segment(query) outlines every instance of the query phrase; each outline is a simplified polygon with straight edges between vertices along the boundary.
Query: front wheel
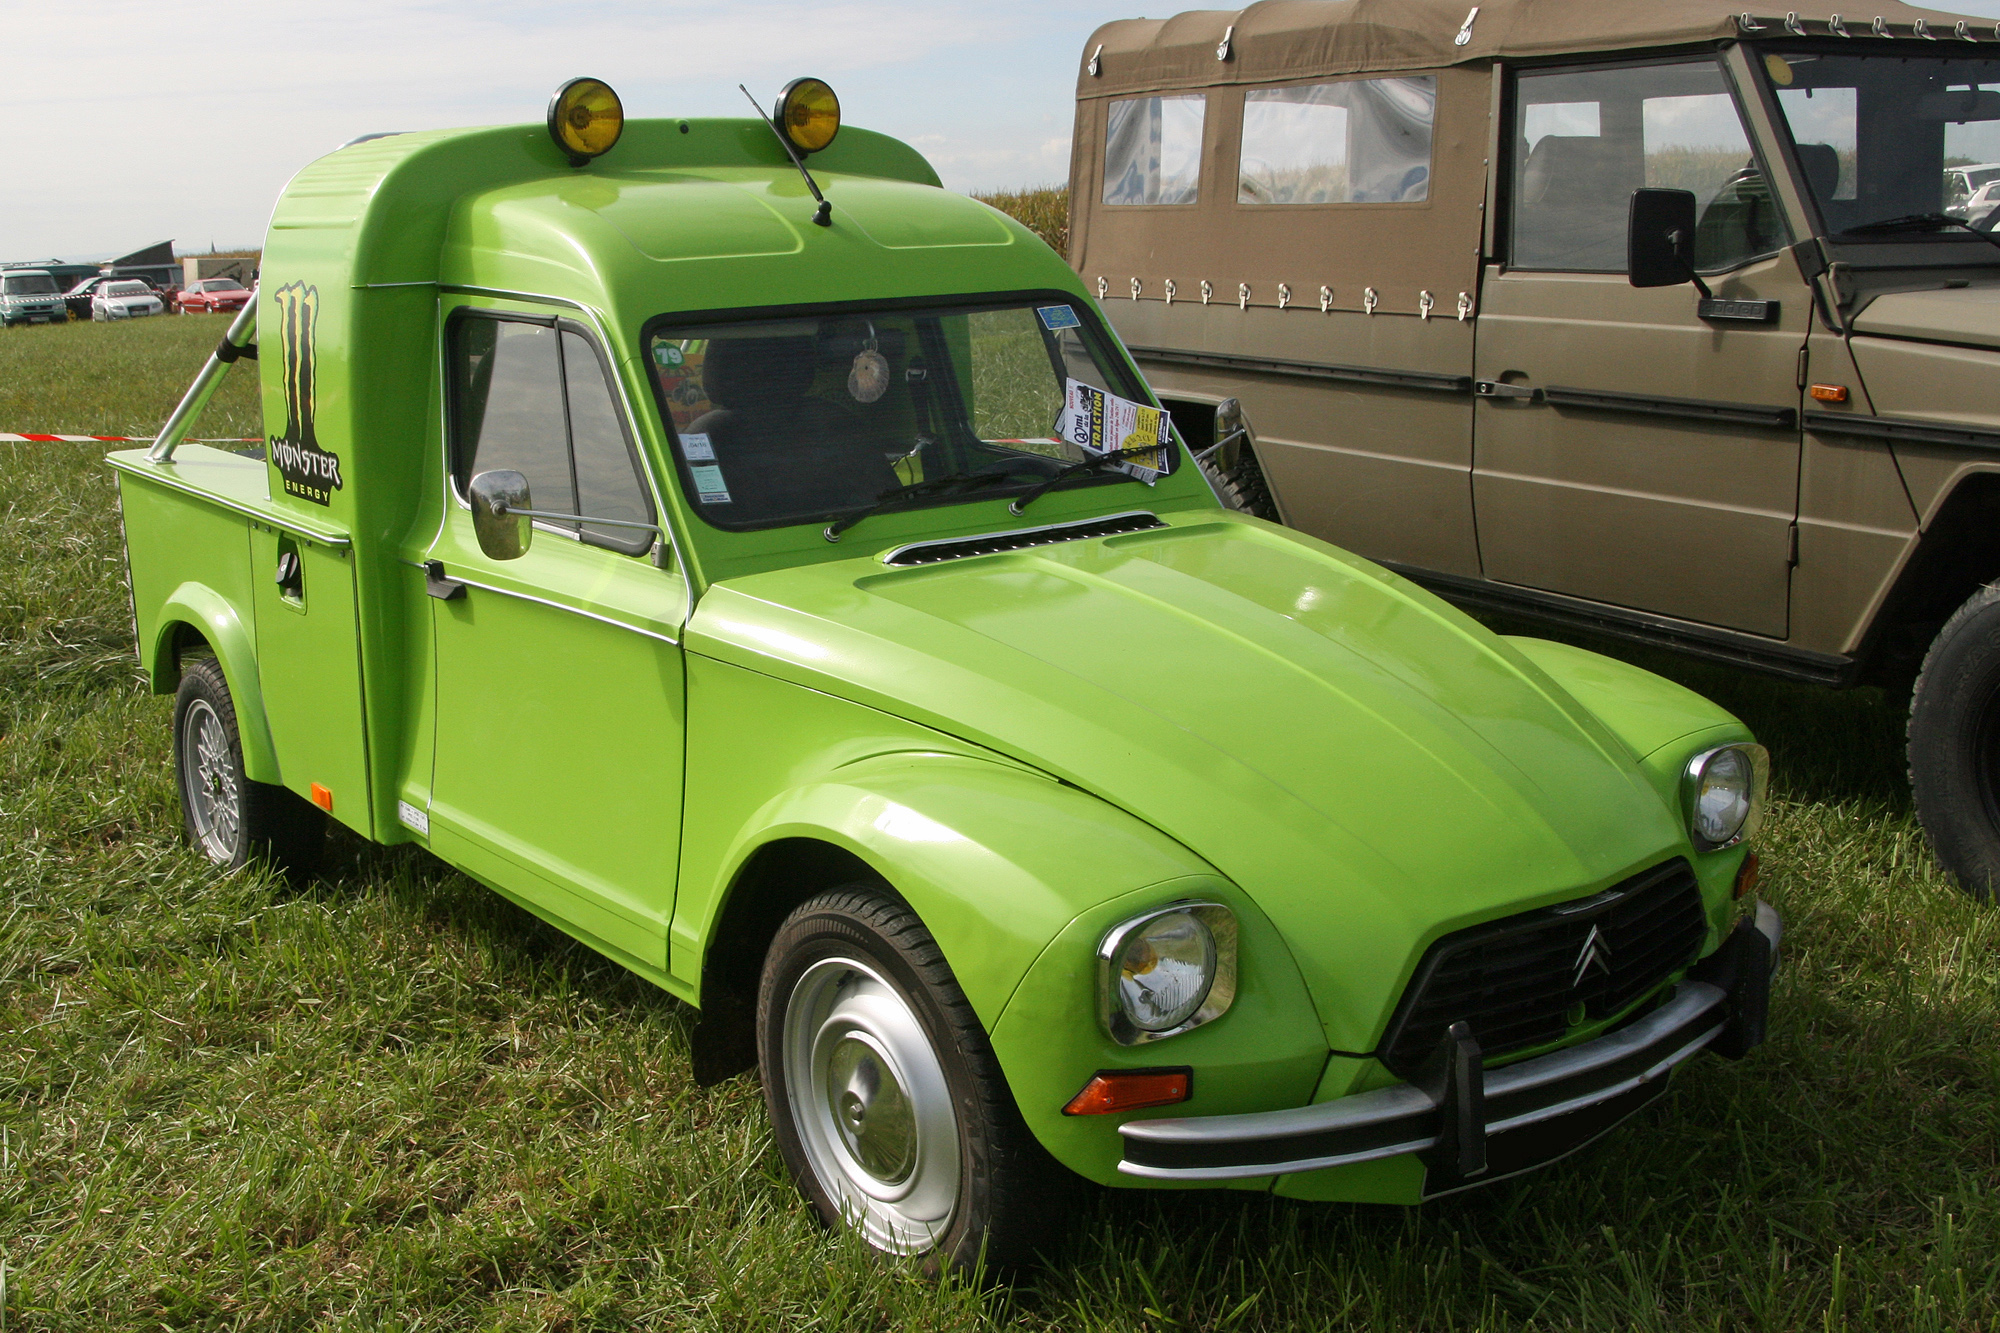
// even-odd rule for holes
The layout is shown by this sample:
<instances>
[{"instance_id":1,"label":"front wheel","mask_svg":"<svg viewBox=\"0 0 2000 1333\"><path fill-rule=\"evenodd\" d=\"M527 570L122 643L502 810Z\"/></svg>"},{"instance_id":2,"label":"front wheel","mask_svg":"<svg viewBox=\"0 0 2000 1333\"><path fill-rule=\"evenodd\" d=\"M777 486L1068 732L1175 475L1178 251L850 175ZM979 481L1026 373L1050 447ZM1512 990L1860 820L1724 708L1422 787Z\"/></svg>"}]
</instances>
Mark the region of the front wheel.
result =
<instances>
[{"instance_id":1,"label":"front wheel","mask_svg":"<svg viewBox=\"0 0 2000 1333\"><path fill-rule=\"evenodd\" d=\"M235 870L254 858L266 860L289 878L304 879L315 868L324 840L325 814L284 788L255 782L246 777L234 702L218 660L202 656L186 665L176 697L174 720L174 758L183 807L185 832L190 843L217 866Z\"/></svg>"},{"instance_id":2,"label":"front wheel","mask_svg":"<svg viewBox=\"0 0 2000 1333\"><path fill-rule=\"evenodd\" d=\"M983 1030L934 940L913 911L875 886L856 884L820 894L795 910L778 931L767 953L758 1002L759 1064L775 1137L795 1180L826 1226L851 1228L879 1252L924 1257L932 1268L1010 1267L1026 1261L1047 1222L1042 1199L1066 1174L1039 1146L1022 1120Z\"/></svg>"},{"instance_id":3,"label":"front wheel","mask_svg":"<svg viewBox=\"0 0 2000 1333\"><path fill-rule=\"evenodd\" d=\"M2000 582L1981 589L1954 613L1929 647L1913 690L1908 730L1909 771L1917 813L1935 855L1970 895L1989 899L2000 882Z\"/></svg>"}]
</instances>

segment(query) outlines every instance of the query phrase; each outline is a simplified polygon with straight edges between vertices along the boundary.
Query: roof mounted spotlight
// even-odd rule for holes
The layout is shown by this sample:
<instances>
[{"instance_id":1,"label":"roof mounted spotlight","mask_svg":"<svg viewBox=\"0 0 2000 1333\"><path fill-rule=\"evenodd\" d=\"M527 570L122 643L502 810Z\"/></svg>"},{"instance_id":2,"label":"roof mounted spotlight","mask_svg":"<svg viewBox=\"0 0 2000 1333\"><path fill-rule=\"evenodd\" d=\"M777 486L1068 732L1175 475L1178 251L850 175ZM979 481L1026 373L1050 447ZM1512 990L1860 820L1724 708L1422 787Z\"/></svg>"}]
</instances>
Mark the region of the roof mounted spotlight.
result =
<instances>
[{"instance_id":1,"label":"roof mounted spotlight","mask_svg":"<svg viewBox=\"0 0 2000 1333\"><path fill-rule=\"evenodd\" d=\"M803 161L805 156L825 148L835 139L840 126L840 110L837 97L829 85L817 78L798 78L787 84L781 92L767 121L812 194L818 206L812 220L818 226L830 226L832 209ZM742 84L739 88L763 117L763 108Z\"/></svg>"},{"instance_id":2,"label":"roof mounted spotlight","mask_svg":"<svg viewBox=\"0 0 2000 1333\"><path fill-rule=\"evenodd\" d=\"M559 88L550 102L547 123L551 137L567 156L571 166L579 167L613 147L622 133L623 123L622 105L616 93L601 80L586 77L571 79Z\"/></svg>"}]
</instances>

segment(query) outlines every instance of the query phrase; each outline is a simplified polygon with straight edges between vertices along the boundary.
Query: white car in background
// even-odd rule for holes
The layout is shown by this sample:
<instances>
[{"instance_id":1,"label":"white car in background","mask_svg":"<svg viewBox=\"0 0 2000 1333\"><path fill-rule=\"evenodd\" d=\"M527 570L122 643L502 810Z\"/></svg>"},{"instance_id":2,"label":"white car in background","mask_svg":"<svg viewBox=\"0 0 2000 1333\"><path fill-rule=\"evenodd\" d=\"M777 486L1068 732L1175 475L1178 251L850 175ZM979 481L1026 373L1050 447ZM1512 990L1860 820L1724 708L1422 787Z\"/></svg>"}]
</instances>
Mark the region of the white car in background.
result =
<instances>
[{"instance_id":1,"label":"white car in background","mask_svg":"<svg viewBox=\"0 0 2000 1333\"><path fill-rule=\"evenodd\" d=\"M1993 230L1996 222L1996 210L2000 210L2000 178L1981 186L1963 205L1963 218L1970 225L1983 231Z\"/></svg>"},{"instance_id":2,"label":"white car in background","mask_svg":"<svg viewBox=\"0 0 2000 1333\"><path fill-rule=\"evenodd\" d=\"M153 289L144 282L134 279L126 279L101 284L92 295L91 308L92 319L96 321L126 319L163 314L164 305Z\"/></svg>"}]
</instances>

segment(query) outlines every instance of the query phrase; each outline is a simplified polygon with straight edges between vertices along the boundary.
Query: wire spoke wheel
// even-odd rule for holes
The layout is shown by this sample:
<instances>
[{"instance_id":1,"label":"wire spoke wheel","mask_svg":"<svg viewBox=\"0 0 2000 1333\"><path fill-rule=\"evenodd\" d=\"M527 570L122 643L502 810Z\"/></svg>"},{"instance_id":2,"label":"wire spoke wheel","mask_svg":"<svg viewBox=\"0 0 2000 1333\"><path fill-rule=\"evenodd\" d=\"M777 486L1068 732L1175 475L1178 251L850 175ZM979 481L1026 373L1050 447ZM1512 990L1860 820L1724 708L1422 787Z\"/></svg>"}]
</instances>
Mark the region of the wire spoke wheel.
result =
<instances>
[{"instance_id":1,"label":"wire spoke wheel","mask_svg":"<svg viewBox=\"0 0 2000 1333\"><path fill-rule=\"evenodd\" d=\"M194 840L211 860L226 865L236 859L242 824L242 792L223 722L207 699L196 699L183 711L181 743L183 796Z\"/></svg>"},{"instance_id":2,"label":"wire spoke wheel","mask_svg":"<svg viewBox=\"0 0 2000 1333\"><path fill-rule=\"evenodd\" d=\"M803 1152L820 1184L848 1222L874 1246L890 1253L917 1254L930 1250L950 1227L960 1191L961 1142L946 1074L916 1014L894 985L869 963L850 957L831 957L810 965L795 984L784 1011L782 1047L786 1091Z\"/></svg>"}]
</instances>

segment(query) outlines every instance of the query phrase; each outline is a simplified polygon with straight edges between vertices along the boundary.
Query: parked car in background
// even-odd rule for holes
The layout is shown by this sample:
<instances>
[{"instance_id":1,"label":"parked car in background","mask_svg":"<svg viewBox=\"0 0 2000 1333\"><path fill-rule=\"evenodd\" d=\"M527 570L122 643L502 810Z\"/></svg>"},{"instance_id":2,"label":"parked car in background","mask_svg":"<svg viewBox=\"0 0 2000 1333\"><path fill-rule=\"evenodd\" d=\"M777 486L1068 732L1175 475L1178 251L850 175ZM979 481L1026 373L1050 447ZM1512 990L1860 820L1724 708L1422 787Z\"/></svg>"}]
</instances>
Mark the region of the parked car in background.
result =
<instances>
[{"instance_id":1,"label":"parked car in background","mask_svg":"<svg viewBox=\"0 0 2000 1333\"><path fill-rule=\"evenodd\" d=\"M231 278L198 279L180 291L175 298L176 309L183 314L202 312L237 312L248 302L251 292L239 282Z\"/></svg>"},{"instance_id":2,"label":"parked car in background","mask_svg":"<svg viewBox=\"0 0 2000 1333\"><path fill-rule=\"evenodd\" d=\"M98 321L125 319L162 314L165 307L160 298L146 282L135 279L120 279L101 284L93 294L91 304L92 319Z\"/></svg>"},{"instance_id":3,"label":"parked car in background","mask_svg":"<svg viewBox=\"0 0 2000 1333\"><path fill-rule=\"evenodd\" d=\"M1991 231L1996 221L1995 210L2000 207L2000 179L1996 179L1979 188L1966 202L1963 208L1963 218L1970 225L1981 230Z\"/></svg>"},{"instance_id":4,"label":"parked car in background","mask_svg":"<svg viewBox=\"0 0 2000 1333\"><path fill-rule=\"evenodd\" d=\"M11 270L0 274L0 327L27 322L42 323L66 321L68 316L57 283L52 275L42 270Z\"/></svg>"},{"instance_id":5,"label":"parked car in background","mask_svg":"<svg viewBox=\"0 0 2000 1333\"><path fill-rule=\"evenodd\" d=\"M1974 221L1970 213L1973 198L1988 186L2000 181L2000 162L1947 167L1944 172L1944 212L1948 215Z\"/></svg>"}]
</instances>

